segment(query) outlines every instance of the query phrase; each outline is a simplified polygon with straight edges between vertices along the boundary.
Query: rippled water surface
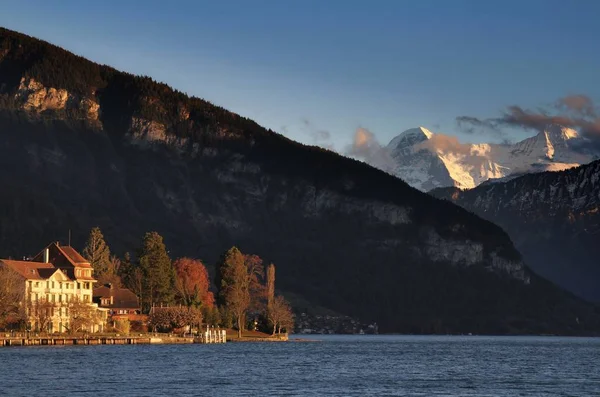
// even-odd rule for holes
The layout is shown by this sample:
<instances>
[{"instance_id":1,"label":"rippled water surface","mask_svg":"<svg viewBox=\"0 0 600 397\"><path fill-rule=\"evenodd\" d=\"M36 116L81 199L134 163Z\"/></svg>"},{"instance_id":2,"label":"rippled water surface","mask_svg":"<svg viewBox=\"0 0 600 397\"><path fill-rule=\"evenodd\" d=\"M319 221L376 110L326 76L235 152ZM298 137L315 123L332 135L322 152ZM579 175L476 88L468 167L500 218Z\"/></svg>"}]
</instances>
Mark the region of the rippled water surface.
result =
<instances>
[{"instance_id":1,"label":"rippled water surface","mask_svg":"<svg viewBox=\"0 0 600 397\"><path fill-rule=\"evenodd\" d=\"M582 338L526 337L321 336L317 336L318 342L256 343L213 345L57 346L0 348L0 395L15 396L125 396L284 395L313 396L332 395L355 396L372 395L417 396L600 396L600 339Z\"/></svg>"}]
</instances>

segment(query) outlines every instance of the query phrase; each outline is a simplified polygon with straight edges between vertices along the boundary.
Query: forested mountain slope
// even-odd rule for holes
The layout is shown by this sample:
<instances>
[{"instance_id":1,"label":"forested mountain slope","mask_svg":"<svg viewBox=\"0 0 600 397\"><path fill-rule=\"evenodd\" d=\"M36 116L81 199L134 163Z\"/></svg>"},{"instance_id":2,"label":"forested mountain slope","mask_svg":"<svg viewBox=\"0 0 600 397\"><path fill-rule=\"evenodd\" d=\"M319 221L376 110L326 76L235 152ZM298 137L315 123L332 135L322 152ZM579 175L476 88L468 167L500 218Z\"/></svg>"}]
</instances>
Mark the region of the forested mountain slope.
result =
<instances>
[{"instance_id":1,"label":"forested mountain slope","mask_svg":"<svg viewBox=\"0 0 600 397\"><path fill-rule=\"evenodd\" d=\"M600 303L600 160L590 164L560 172L548 172L523 176L506 182L482 185L474 189L464 191L450 188L431 191L434 196L447 199L503 227L509 234L515 244L534 271L578 295L592 301Z\"/></svg>"},{"instance_id":2,"label":"forested mountain slope","mask_svg":"<svg viewBox=\"0 0 600 397\"><path fill-rule=\"evenodd\" d=\"M0 236L1 256L32 254L42 245L73 232L73 245L81 244L92 225L101 227L114 252L136 249L144 232L154 229L163 235L172 256L197 256L212 264L223 250L235 244L245 252L257 254L278 266L278 286L315 303L366 321L377 321L382 331L411 332L477 332L484 333L535 332L586 333L600 328L594 307L585 305L535 276L531 276L507 235L500 228L446 201L442 201L415 190L402 181L369 166L319 148L303 146L238 115L199 99L188 97L146 77L134 76L91 62L42 41L7 30L0 30Z\"/></svg>"}]
</instances>

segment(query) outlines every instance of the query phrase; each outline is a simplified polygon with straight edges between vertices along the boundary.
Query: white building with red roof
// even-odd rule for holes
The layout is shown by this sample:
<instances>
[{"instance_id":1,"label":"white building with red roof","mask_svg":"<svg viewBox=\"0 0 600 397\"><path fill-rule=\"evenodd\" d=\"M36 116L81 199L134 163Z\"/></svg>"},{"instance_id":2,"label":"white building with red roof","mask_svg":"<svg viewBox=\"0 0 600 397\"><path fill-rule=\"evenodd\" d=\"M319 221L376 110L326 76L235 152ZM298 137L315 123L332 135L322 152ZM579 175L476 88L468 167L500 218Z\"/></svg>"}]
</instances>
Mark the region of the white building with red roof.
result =
<instances>
[{"instance_id":1,"label":"white building with red roof","mask_svg":"<svg viewBox=\"0 0 600 397\"><path fill-rule=\"evenodd\" d=\"M30 261L0 259L0 266L5 266L11 269L23 278L25 291L25 300L22 305L26 314L28 324L31 330L62 333L71 330L75 323L79 326L84 323L83 329L90 332L102 331L106 322L107 310L100 308L94 303L92 298L94 285L97 281L93 276L93 269L89 262L70 246L62 246L58 243L51 243ZM80 317L85 315L90 316L90 321L74 320L75 315ZM80 311L76 315L75 310Z\"/></svg>"}]
</instances>

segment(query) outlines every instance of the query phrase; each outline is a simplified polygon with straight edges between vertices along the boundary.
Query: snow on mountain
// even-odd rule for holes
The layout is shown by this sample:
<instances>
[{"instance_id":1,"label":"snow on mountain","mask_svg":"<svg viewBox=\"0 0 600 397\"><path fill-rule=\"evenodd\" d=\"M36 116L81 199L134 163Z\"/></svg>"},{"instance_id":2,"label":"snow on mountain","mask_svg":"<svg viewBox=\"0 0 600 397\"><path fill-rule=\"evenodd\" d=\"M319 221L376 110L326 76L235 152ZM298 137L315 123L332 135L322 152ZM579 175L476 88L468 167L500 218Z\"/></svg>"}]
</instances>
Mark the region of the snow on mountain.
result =
<instances>
[{"instance_id":1,"label":"snow on mountain","mask_svg":"<svg viewBox=\"0 0 600 397\"><path fill-rule=\"evenodd\" d=\"M423 127L409 129L391 140L386 148L394 162L392 173L404 180L412 186L423 191L428 191L434 188L451 186L470 189L486 181L497 179L503 180L512 175L546 171L559 171L590 162L600 157L600 153L586 151L586 139L581 137L575 130L556 125L550 125L543 131L534 136L513 144L478 144L460 143L456 137L432 132Z\"/></svg>"}]
</instances>

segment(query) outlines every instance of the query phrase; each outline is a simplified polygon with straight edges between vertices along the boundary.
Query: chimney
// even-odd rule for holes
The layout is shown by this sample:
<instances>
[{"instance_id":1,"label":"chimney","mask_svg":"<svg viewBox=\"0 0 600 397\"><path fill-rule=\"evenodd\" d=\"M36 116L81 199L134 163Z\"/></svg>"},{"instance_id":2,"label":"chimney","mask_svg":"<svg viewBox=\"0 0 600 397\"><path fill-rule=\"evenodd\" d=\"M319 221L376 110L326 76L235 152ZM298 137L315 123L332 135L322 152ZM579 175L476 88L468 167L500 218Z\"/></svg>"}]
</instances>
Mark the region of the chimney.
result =
<instances>
[{"instance_id":1,"label":"chimney","mask_svg":"<svg viewBox=\"0 0 600 397\"><path fill-rule=\"evenodd\" d=\"M44 263L49 263L49 248L45 248L43 257Z\"/></svg>"}]
</instances>

